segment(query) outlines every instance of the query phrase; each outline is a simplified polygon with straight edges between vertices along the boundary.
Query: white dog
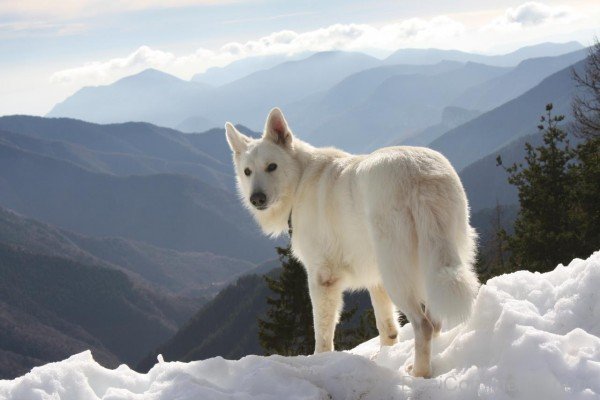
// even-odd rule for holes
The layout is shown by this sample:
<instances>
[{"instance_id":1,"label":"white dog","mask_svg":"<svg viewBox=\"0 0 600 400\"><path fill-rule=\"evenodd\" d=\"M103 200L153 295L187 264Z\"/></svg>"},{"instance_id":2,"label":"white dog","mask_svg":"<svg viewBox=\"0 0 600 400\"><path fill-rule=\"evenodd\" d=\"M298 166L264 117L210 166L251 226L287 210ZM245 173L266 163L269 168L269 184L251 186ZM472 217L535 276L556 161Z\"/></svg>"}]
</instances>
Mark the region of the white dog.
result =
<instances>
[{"instance_id":1,"label":"white dog","mask_svg":"<svg viewBox=\"0 0 600 400\"><path fill-rule=\"evenodd\" d=\"M475 245L475 232L470 226L467 199L459 177L448 161L440 154L427 148L409 147L384 148L367 155L354 155L332 148L315 148L294 137L281 111L276 108L269 113L262 139L252 139L242 134L230 123L226 123L226 136L233 153L239 191L243 201L266 234L277 235L288 230L288 220L293 221L292 249L294 254L306 267L314 317L316 352L333 351L334 332L342 307L343 291L350 289L369 289L382 345L393 345L397 339L398 325L394 304L404 313L412 325L415 336L415 362L407 369L413 376L426 377L431 375L431 339L439 333L442 320L463 321L470 313L479 284L472 267Z\"/></svg>"}]
</instances>

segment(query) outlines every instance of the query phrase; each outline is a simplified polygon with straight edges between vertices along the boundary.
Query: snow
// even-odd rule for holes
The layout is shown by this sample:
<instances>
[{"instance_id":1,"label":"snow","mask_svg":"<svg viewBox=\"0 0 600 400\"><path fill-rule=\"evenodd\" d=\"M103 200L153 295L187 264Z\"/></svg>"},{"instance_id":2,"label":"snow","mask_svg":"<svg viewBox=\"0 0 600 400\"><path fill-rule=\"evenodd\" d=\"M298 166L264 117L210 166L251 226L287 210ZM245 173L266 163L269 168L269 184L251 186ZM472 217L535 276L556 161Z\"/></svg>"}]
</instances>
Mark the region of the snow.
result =
<instances>
[{"instance_id":1,"label":"snow","mask_svg":"<svg viewBox=\"0 0 600 400\"><path fill-rule=\"evenodd\" d=\"M25 400L50 399L76 400L97 399L142 399L146 400L169 399L439 399L600 399L600 251L585 260L573 260L568 267L559 266L552 272L541 274L522 271L492 279L481 288L471 319L434 340L433 359L434 379L416 379L407 375L405 368L412 361L413 350L412 329L407 325L400 330L398 345L381 349L376 338L348 352L337 352L306 357L250 356L233 362L219 358L187 363L161 361L147 374L136 373L124 365L114 370L105 369L96 363L89 352L75 355L66 360L34 368L30 373L11 381L0 381L0 398Z\"/></svg>"}]
</instances>

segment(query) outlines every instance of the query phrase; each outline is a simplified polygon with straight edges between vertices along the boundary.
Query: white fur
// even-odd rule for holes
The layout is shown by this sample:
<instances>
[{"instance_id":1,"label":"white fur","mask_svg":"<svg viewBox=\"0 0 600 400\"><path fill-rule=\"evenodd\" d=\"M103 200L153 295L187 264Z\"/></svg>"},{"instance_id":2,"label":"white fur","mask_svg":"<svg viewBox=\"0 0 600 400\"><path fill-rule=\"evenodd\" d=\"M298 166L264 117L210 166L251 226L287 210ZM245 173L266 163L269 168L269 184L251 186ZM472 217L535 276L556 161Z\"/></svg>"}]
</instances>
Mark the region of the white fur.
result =
<instances>
[{"instance_id":1,"label":"white fur","mask_svg":"<svg viewBox=\"0 0 600 400\"><path fill-rule=\"evenodd\" d=\"M382 344L391 345L396 341L397 325L394 304L407 316L415 331L415 360L410 372L416 376L429 376L431 372L430 358L431 338L439 332L442 320L455 322L463 320L469 315L479 284L472 267L475 248L475 232L470 226L467 199L458 176L448 161L440 154L427 148L411 147L393 147L380 149L368 155L354 155L332 148L315 148L294 137L280 109L273 109L269 115L263 137L257 140L242 135L230 124L226 124L228 140L233 151L239 190L243 202L266 233L276 236L288 230L287 222L291 211L293 225L292 248L295 255L306 267L314 316L316 352L333 350L333 334L342 306L342 293L346 290L367 288L370 292ZM250 195L258 190L267 194L267 210L257 210L249 202ZM276 171L267 172L266 168L271 163L277 163ZM252 170L251 176L244 176L245 167Z\"/></svg>"}]
</instances>

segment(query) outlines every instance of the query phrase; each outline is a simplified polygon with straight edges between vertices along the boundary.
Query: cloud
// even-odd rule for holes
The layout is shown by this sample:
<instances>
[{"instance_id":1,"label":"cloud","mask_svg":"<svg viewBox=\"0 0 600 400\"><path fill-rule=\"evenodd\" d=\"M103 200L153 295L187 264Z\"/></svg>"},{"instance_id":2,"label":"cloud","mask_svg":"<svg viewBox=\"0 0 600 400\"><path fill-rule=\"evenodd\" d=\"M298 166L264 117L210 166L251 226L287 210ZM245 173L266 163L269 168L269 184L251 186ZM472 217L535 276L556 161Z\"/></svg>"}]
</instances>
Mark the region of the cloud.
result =
<instances>
[{"instance_id":1,"label":"cloud","mask_svg":"<svg viewBox=\"0 0 600 400\"><path fill-rule=\"evenodd\" d=\"M382 26L378 28L367 24L336 24L326 27L302 33L297 33L289 30L276 32L262 38L244 43L230 43L223 47L220 51L232 51L237 54L248 55L264 55L280 53L292 54L307 51L348 50L376 50L391 51L403 47L419 46L426 42L444 46L448 39L459 37L464 33L465 27L460 23L444 16L440 16L427 20L419 18L413 18Z\"/></svg>"},{"instance_id":2,"label":"cloud","mask_svg":"<svg viewBox=\"0 0 600 400\"><path fill-rule=\"evenodd\" d=\"M82 66L57 72L51 76L51 82L56 83L70 83L101 84L113 81L115 77L119 77L140 71L147 68L164 68L174 61L176 57L171 53L152 49L147 46L142 46L132 53L125 57L112 59L104 62L93 62L87 63Z\"/></svg>"},{"instance_id":3,"label":"cloud","mask_svg":"<svg viewBox=\"0 0 600 400\"><path fill-rule=\"evenodd\" d=\"M200 48L191 54L176 56L171 53L142 46L127 56L100 62L91 62L81 66L56 72L51 78L52 82L75 82L85 85L105 84L127 75L138 72L146 68L159 68L176 75L188 78L195 73L201 72L210 67L223 66L237 60L249 57L279 54L293 55L304 52L312 52L333 50L390 52L402 47L423 47L423 45L445 48L452 47L458 38L464 36L465 28L463 24L445 16L439 16L430 19L412 18L377 27L366 24L336 24L310 31L299 33L292 30L281 30L248 42L230 42L215 50Z\"/></svg>"},{"instance_id":4,"label":"cloud","mask_svg":"<svg viewBox=\"0 0 600 400\"><path fill-rule=\"evenodd\" d=\"M490 29L504 30L509 29L517 29L538 26L550 23L568 23L577 18L577 14L568 6L559 5L555 6L551 6L537 2L526 2L515 8L508 8L502 16L491 21L485 28Z\"/></svg>"}]
</instances>

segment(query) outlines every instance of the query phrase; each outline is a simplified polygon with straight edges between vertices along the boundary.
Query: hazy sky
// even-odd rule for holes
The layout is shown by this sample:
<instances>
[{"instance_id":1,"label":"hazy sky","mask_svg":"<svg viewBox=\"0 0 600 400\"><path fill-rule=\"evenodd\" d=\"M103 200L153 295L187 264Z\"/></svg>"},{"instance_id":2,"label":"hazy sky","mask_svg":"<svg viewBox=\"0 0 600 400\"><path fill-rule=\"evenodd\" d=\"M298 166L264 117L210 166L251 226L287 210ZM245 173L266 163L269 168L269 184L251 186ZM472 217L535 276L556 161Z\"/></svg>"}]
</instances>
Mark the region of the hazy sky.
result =
<instances>
[{"instance_id":1,"label":"hazy sky","mask_svg":"<svg viewBox=\"0 0 600 400\"><path fill-rule=\"evenodd\" d=\"M600 32L600 2L596 0L552 1L529 2L519 1L445 0L416 1L384 0L376 1L334 0L330 1L246 0L219 1L213 0L0 0L0 115L20 113L44 115L55 104L84 86L106 84L149 67L160 69L185 79L212 66L224 65L236 59L258 55L337 49L363 51L382 57L401 47L433 47L492 53L508 52L522 46L547 41L563 42L573 40L589 45Z\"/></svg>"}]
</instances>

